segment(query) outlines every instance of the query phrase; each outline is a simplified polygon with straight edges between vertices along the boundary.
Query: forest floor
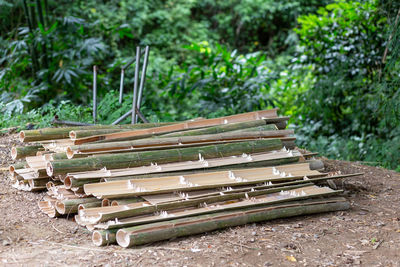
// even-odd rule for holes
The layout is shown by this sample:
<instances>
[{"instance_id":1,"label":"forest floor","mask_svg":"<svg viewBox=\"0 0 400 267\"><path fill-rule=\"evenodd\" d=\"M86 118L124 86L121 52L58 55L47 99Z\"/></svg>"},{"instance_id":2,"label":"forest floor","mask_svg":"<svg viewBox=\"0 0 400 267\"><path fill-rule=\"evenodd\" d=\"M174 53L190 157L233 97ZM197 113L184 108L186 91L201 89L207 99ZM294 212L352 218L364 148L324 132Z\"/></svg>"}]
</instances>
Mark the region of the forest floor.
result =
<instances>
[{"instance_id":1,"label":"forest floor","mask_svg":"<svg viewBox=\"0 0 400 267\"><path fill-rule=\"evenodd\" d=\"M345 190L345 195L351 203L350 211L337 212L283 219L231 228L219 231L161 242L130 249L124 249L116 245L100 248L94 246L91 241L91 234L85 229L79 226L70 218L52 219L41 213L37 204L45 193L19 192L11 187L7 172L0 172L0 266L7 266L184 266L352 266L356 265L367 266L400 266L400 174L393 171L362 165L358 163L323 159L327 170L336 170L345 173L364 172L363 176L348 178L336 183L338 187ZM14 136L5 136L0 138L0 168L6 167L10 164L9 148L15 141Z\"/></svg>"}]
</instances>

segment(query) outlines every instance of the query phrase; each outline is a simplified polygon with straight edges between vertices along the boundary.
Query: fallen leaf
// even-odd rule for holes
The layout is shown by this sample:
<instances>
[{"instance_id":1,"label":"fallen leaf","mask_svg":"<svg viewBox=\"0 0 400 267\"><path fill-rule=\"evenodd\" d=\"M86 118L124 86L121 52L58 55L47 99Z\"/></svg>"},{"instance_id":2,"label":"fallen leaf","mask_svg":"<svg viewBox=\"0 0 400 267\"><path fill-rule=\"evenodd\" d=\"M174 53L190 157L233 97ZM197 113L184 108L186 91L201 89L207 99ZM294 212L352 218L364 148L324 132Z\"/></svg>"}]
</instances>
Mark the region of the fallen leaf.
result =
<instances>
[{"instance_id":1,"label":"fallen leaf","mask_svg":"<svg viewBox=\"0 0 400 267\"><path fill-rule=\"evenodd\" d=\"M297 260L294 256L290 255L292 256L286 256L287 260L288 260L292 262L297 262Z\"/></svg>"}]
</instances>

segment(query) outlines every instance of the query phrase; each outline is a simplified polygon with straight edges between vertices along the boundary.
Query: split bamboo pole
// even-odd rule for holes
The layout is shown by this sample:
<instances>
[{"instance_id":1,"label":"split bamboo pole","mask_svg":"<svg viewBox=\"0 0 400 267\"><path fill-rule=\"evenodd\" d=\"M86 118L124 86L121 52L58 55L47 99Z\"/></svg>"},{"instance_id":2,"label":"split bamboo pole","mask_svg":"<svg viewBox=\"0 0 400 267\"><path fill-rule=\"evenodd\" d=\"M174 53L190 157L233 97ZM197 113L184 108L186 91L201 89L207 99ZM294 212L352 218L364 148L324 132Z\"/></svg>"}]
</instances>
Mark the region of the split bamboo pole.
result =
<instances>
[{"instance_id":1,"label":"split bamboo pole","mask_svg":"<svg viewBox=\"0 0 400 267\"><path fill-rule=\"evenodd\" d=\"M250 191L226 194L202 197L201 198L170 202L164 203L160 203L156 205L149 205L147 202L140 206L130 207L127 204L123 210L99 212L97 217L95 216L88 216L87 221L93 224L104 222L118 218L119 221L124 218L135 217L140 216L157 213L171 211L172 217L176 218L178 215L173 213L173 210L180 210L184 209L182 216L187 216L192 215L190 209L199 206L200 204L206 206L216 203L220 204L214 208L210 207L203 209L199 208L199 212L203 213L207 213L230 209L244 208L243 205L265 205L267 202L272 204L290 201L294 199L298 200L308 198L324 196L341 193L327 188L317 188L311 183L303 185L294 185L286 187L280 187L256 191ZM264 196L265 199L261 199L258 201L250 201L246 204L238 204L244 201L243 199L256 197L259 196ZM289 192L286 196L278 196L271 194L282 191ZM84 211L78 215L80 215L82 221L85 221ZM146 223L141 216L139 218L139 223ZM301 192L306 192L304 196L298 194ZM133 222L128 222L133 224L136 223L135 218L133 218ZM290 192L296 192L296 195L292 196ZM119 224L114 227L121 227ZM197 215L197 211L193 212Z\"/></svg>"},{"instance_id":2,"label":"split bamboo pole","mask_svg":"<svg viewBox=\"0 0 400 267\"><path fill-rule=\"evenodd\" d=\"M225 212L180 219L164 222L145 225L122 229L117 232L117 241L120 246L125 247L136 246L158 241L179 237L197 234L235 226L275 219L325 212L344 210L349 209L349 203L343 198L333 198L334 199L304 201L300 203L281 204L271 207Z\"/></svg>"},{"instance_id":3,"label":"split bamboo pole","mask_svg":"<svg viewBox=\"0 0 400 267\"><path fill-rule=\"evenodd\" d=\"M261 153L251 154L243 154L240 156L234 156L217 158L205 160L189 161L161 164L153 164L145 166L130 168L106 170L105 168L99 170L91 171L68 173L67 175L74 179L83 179L108 178L113 178L125 176L146 175L163 172L173 172L186 170L205 169L214 168L224 166L241 166L241 168L246 167L246 163L251 162L262 162L262 164L269 165L265 162L269 160L282 159L280 158L293 159L287 163L298 162L301 155L301 153L295 150L291 151L285 150L284 150Z\"/></svg>"},{"instance_id":4,"label":"split bamboo pole","mask_svg":"<svg viewBox=\"0 0 400 267\"><path fill-rule=\"evenodd\" d=\"M156 178L138 179L114 181L105 183L89 184L84 185L85 194L95 196L99 198L109 198L111 199L160 194L178 191L183 192L214 188L249 185L254 184L268 182L280 182L303 179L304 176L311 177L318 177L327 175L317 171L305 170L294 170L287 173L278 171L269 173L265 168L260 168L256 169L251 169L215 172L204 174L200 173L183 176L175 176Z\"/></svg>"},{"instance_id":5,"label":"split bamboo pole","mask_svg":"<svg viewBox=\"0 0 400 267\"><path fill-rule=\"evenodd\" d=\"M254 153L263 152L280 149L282 148L282 143L280 139L266 139L261 140L242 142L230 144L214 145L200 147L141 152L136 152L98 156L77 159L63 160L58 160L47 163L47 174L51 176L81 171L97 170L102 168L113 169L134 167L148 165L155 162L159 164L199 159L199 155L205 159L238 155L245 153Z\"/></svg>"}]
</instances>

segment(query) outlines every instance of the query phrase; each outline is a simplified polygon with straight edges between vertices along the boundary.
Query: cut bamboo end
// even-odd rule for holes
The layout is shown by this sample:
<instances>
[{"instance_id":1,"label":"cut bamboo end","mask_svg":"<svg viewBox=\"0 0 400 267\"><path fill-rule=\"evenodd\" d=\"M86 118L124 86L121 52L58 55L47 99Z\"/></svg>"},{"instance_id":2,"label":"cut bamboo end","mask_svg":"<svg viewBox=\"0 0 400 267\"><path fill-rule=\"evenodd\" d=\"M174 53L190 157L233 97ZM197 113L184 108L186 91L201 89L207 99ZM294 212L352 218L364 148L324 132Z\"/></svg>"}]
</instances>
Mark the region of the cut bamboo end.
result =
<instances>
[{"instance_id":1,"label":"cut bamboo end","mask_svg":"<svg viewBox=\"0 0 400 267\"><path fill-rule=\"evenodd\" d=\"M116 236L115 231L107 231L101 230L97 230L93 232L92 237L93 244L97 246L104 246L116 243Z\"/></svg>"},{"instance_id":2,"label":"cut bamboo end","mask_svg":"<svg viewBox=\"0 0 400 267\"><path fill-rule=\"evenodd\" d=\"M23 131L22 130L19 134L19 140L22 142L24 142L25 138L25 132Z\"/></svg>"},{"instance_id":3,"label":"cut bamboo end","mask_svg":"<svg viewBox=\"0 0 400 267\"><path fill-rule=\"evenodd\" d=\"M117 243L122 247L127 248L133 246L133 242L131 242L132 239L130 237L128 231L125 230L125 229L121 229L117 231L116 238Z\"/></svg>"},{"instance_id":4,"label":"cut bamboo end","mask_svg":"<svg viewBox=\"0 0 400 267\"><path fill-rule=\"evenodd\" d=\"M9 172L11 176L14 176L15 172L15 166L14 165L10 165L9 168Z\"/></svg>"},{"instance_id":5,"label":"cut bamboo end","mask_svg":"<svg viewBox=\"0 0 400 267\"><path fill-rule=\"evenodd\" d=\"M51 162L47 162L46 167L46 172L48 176L52 177L53 175L53 167Z\"/></svg>"},{"instance_id":6,"label":"cut bamboo end","mask_svg":"<svg viewBox=\"0 0 400 267\"><path fill-rule=\"evenodd\" d=\"M67 147L66 154L68 159L72 159L75 153L74 152L71 148L72 147Z\"/></svg>"},{"instance_id":7,"label":"cut bamboo end","mask_svg":"<svg viewBox=\"0 0 400 267\"><path fill-rule=\"evenodd\" d=\"M57 201L55 205L55 209L61 214L66 214L66 207L64 203L60 201Z\"/></svg>"},{"instance_id":8,"label":"cut bamboo end","mask_svg":"<svg viewBox=\"0 0 400 267\"><path fill-rule=\"evenodd\" d=\"M70 139L72 140L76 140L77 135L75 131L70 131L69 134Z\"/></svg>"},{"instance_id":9,"label":"cut bamboo end","mask_svg":"<svg viewBox=\"0 0 400 267\"><path fill-rule=\"evenodd\" d=\"M111 204L109 199L103 199L102 202L101 206L103 207L107 206L111 206L109 205L114 206L116 205L112 205L112 201Z\"/></svg>"},{"instance_id":10,"label":"cut bamboo end","mask_svg":"<svg viewBox=\"0 0 400 267\"><path fill-rule=\"evenodd\" d=\"M72 187L72 182L70 177L68 176L66 176L63 182L64 182L64 185L66 189L71 189Z\"/></svg>"},{"instance_id":11,"label":"cut bamboo end","mask_svg":"<svg viewBox=\"0 0 400 267\"><path fill-rule=\"evenodd\" d=\"M17 150L17 149L15 146L11 148L11 158L14 160L18 159L17 158L17 153L18 155Z\"/></svg>"}]
</instances>

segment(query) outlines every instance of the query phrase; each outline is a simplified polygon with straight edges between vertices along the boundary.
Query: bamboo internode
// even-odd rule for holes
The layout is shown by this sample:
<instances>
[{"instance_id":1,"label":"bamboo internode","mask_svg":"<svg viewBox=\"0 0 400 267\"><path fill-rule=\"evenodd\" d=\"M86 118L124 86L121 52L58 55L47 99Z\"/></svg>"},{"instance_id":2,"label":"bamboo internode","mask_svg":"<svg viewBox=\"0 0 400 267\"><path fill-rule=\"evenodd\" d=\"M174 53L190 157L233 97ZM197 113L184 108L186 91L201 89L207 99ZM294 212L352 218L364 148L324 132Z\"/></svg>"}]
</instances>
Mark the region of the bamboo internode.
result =
<instances>
[{"instance_id":1,"label":"bamboo internode","mask_svg":"<svg viewBox=\"0 0 400 267\"><path fill-rule=\"evenodd\" d=\"M34 143L10 148L13 160L24 159L9 166L9 176L14 188L25 191L46 191L46 195L38 204L41 211L50 217L74 217L76 223L92 232L92 243L97 246L117 244L123 247L137 246L156 241L206 232L243 224L293 216L349 209L349 202L339 196L343 191L326 187L326 181L353 177L361 173L341 174L324 172L324 163L313 158L317 153L301 153L295 146L294 131L285 129L289 117L278 117L276 109L272 109L209 119L200 118L182 122L154 123L114 126L94 125L90 126L40 129L19 132L20 141Z\"/></svg>"}]
</instances>

